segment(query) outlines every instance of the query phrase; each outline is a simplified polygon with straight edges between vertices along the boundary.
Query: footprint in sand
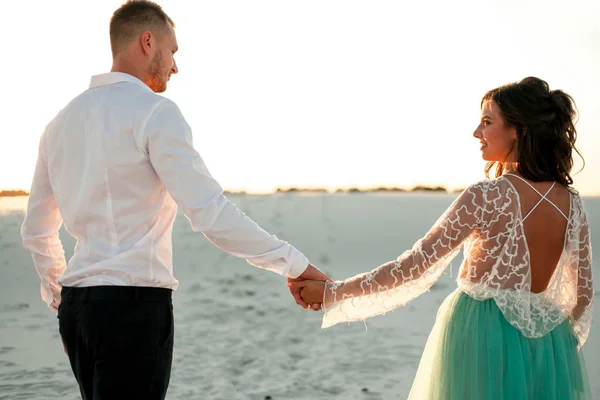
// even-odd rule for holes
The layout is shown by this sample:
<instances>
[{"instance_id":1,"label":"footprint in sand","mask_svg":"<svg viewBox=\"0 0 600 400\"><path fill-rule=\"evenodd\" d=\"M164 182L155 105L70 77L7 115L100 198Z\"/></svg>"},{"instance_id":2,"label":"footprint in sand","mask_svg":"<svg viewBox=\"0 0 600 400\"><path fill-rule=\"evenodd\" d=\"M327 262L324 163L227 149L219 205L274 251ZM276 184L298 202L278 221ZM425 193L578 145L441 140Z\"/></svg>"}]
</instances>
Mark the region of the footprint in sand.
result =
<instances>
[{"instance_id":1,"label":"footprint in sand","mask_svg":"<svg viewBox=\"0 0 600 400\"><path fill-rule=\"evenodd\" d=\"M269 219L269 223L274 226L276 227L280 227L282 226L283 214L279 211L275 211L271 217Z\"/></svg>"},{"instance_id":2,"label":"footprint in sand","mask_svg":"<svg viewBox=\"0 0 600 400\"><path fill-rule=\"evenodd\" d=\"M289 352L289 357L293 359L294 361L301 360L307 357L305 356L307 355L303 354L294 352L290 353Z\"/></svg>"},{"instance_id":3,"label":"footprint in sand","mask_svg":"<svg viewBox=\"0 0 600 400\"><path fill-rule=\"evenodd\" d=\"M365 387L364 386L361 390L364 396L363 398L368 399L384 399L384 398L381 394L377 392L373 392L367 388Z\"/></svg>"},{"instance_id":4,"label":"footprint in sand","mask_svg":"<svg viewBox=\"0 0 600 400\"><path fill-rule=\"evenodd\" d=\"M218 257L214 264L215 266L219 266L220 265L230 257L227 253L221 252Z\"/></svg>"},{"instance_id":5,"label":"footprint in sand","mask_svg":"<svg viewBox=\"0 0 600 400\"><path fill-rule=\"evenodd\" d=\"M338 387L332 386L334 387L318 387L319 390L330 395L339 395L343 393L344 393L344 388Z\"/></svg>"},{"instance_id":6,"label":"footprint in sand","mask_svg":"<svg viewBox=\"0 0 600 400\"><path fill-rule=\"evenodd\" d=\"M15 364L15 363L2 360L0 360L0 367L5 367L9 368L10 367L14 367L18 364ZM1 385L0 388L1 390Z\"/></svg>"},{"instance_id":7,"label":"footprint in sand","mask_svg":"<svg viewBox=\"0 0 600 400\"><path fill-rule=\"evenodd\" d=\"M15 311L17 311L30 308L28 303L16 303L18 304L7 305L1 308L0 307L0 312Z\"/></svg>"},{"instance_id":8,"label":"footprint in sand","mask_svg":"<svg viewBox=\"0 0 600 400\"><path fill-rule=\"evenodd\" d=\"M291 337L288 339L291 343L296 344L298 344L303 342L303 339L301 338L295 337Z\"/></svg>"},{"instance_id":9,"label":"footprint in sand","mask_svg":"<svg viewBox=\"0 0 600 400\"><path fill-rule=\"evenodd\" d=\"M241 360L240 361L239 366L243 367L241 368L245 367L255 361L255 359L253 358L245 358Z\"/></svg>"},{"instance_id":10,"label":"footprint in sand","mask_svg":"<svg viewBox=\"0 0 600 400\"><path fill-rule=\"evenodd\" d=\"M234 291L234 295L237 299L237 297L252 297L256 295L256 292L251 290L236 290Z\"/></svg>"}]
</instances>

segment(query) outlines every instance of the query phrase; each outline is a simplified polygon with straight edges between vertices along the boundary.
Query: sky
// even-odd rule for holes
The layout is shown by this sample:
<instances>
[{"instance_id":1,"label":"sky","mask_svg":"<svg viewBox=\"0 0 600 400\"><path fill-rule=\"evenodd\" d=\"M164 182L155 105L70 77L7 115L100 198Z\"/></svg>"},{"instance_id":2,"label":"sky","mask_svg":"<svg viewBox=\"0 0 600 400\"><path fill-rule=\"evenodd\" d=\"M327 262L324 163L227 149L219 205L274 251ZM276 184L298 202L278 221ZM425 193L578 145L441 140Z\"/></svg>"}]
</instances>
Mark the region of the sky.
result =
<instances>
[{"instance_id":1,"label":"sky","mask_svg":"<svg viewBox=\"0 0 600 400\"><path fill-rule=\"evenodd\" d=\"M159 2L175 23L179 49L176 58L179 69L163 95L177 102L194 133L194 144L213 175L225 189L267 192L279 187L352 187L438 185L457 189L484 178L478 140L471 137L480 117L480 100L486 90L533 75L547 81L552 89L562 89L573 96L579 109L577 146L587 162L584 171L574 175L575 186L583 195L600 195L600 0L543 1L539 0L418 1L316 0L239 0L217 1L165 0ZM10 2L0 33L6 39L0 71L5 102L0 137L0 188L30 188L39 138L47 122L74 97L88 88L90 76L110 71L111 64L108 25L112 13L123 1L35 0ZM574 174L582 165L576 156Z\"/></svg>"}]
</instances>

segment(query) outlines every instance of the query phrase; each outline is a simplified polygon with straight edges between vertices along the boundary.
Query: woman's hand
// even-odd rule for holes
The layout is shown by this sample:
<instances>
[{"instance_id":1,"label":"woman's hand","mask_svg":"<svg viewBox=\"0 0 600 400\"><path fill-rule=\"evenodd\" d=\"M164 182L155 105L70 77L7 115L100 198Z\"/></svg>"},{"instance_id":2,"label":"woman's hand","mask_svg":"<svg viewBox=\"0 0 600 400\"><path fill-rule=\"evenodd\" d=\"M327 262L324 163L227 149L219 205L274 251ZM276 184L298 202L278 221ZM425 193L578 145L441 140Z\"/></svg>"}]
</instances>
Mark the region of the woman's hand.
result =
<instances>
[{"instance_id":1,"label":"woman's hand","mask_svg":"<svg viewBox=\"0 0 600 400\"><path fill-rule=\"evenodd\" d=\"M308 280L325 281L332 281L332 279L312 264L308 264L307 268L301 275L296 278L288 278L288 287L297 304L305 309L309 308L314 311L319 311L323 305L319 302L315 303L306 302L301 296L299 291L303 288L293 286L289 283Z\"/></svg>"},{"instance_id":2,"label":"woman's hand","mask_svg":"<svg viewBox=\"0 0 600 400\"><path fill-rule=\"evenodd\" d=\"M323 303L324 295L325 283L324 281L308 280L298 281L288 282L288 286L292 289L300 290L300 295L305 302L309 304Z\"/></svg>"}]
</instances>

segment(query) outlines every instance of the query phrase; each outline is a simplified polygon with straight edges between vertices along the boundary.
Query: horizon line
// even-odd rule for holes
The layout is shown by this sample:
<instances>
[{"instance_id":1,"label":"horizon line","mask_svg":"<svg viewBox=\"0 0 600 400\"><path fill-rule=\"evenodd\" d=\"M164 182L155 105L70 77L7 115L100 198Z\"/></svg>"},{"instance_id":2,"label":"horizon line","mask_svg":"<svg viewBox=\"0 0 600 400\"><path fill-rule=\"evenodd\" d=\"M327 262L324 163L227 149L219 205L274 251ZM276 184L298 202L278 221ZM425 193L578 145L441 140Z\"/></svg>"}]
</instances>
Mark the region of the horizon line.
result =
<instances>
[{"instance_id":1,"label":"horizon line","mask_svg":"<svg viewBox=\"0 0 600 400\"><path fill-rule=\"evenodd\" d=\"M430 185L419 184L410 186L386 185L361 186L357 185L349 186L336 186L332 187L324 186L278 186L269 190L251 190L246 188L242 189L227 188L223 188L223 193L244 194L270 194L294 192L325 192L329 193L350 192L362 191L366 192L371 191L389 191L406 192L423 190L424 191L444 191L449 193L464 190L464 187L448 187L441 185ZM21 188L0 188L0 194L7 194L12 192L25 193L22 195L29 195L29 190Z\"/></svg>"},{"instance_id":2,"label":"horizon line","mask_svg":"<svg viewBox=\"0 0 600 400\"><path fill-rule=\"evenodd\" d=\"M223 194L269 195L274 194L297 193L324 193L328 194L349 193L371 193L380 192L401 193L422 192L437 193L456 194L464 191L466 187L457 186L453 187L448 187L441 185L428 185L419 184L408 187L406 186L388 186L384 185L364 186L338 186L334 187L316 186L286 186L276 187L270 190L257 190L224 188ZM29 191L21 188L0 188L0 197L21 197L29 196ZM600 197L600 192L589 192L591 193L581 194L582 197Z\"/></svg>"}]
</instances>

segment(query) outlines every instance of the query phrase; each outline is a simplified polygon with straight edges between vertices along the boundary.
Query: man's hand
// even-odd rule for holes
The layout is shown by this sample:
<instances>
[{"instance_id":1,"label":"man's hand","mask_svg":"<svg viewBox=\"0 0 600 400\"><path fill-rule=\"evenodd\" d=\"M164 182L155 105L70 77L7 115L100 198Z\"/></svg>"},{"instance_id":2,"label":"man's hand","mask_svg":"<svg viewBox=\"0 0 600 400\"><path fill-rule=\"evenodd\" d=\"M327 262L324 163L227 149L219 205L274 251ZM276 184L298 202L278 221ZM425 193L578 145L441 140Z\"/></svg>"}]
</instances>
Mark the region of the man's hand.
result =
<instances>
[{"instance_id":1,"label":"man's hand","mask_svg":"<svg viewBox=\"0 0 600 400\"><path fill-rule=\"evenodd\" d=\"M321 310L322 304L320 303L314 303L309 305L307 302L302 299L300 292L302 288L296 286L290 285L294 282L309 280L326 281L333 281L330 277L320 270L311 264L309 264L306 270L298 277L294 279L292 278L288 278L288 285L290 292L298 305L305 309L310 308L315 311Z\"/></svg>"},{"instance_id":2,"label":"man's hand","mask_svg":"<svg viewBox=\"0 0 600 400\"><path fill-rule=\"evenodd\" d=\"M55 297L49 306L49 309L55 312L58 312L58 308L60 304L60 300L57 301Z\"/></svg>"},{"instance_id":3,"label":"man's hand","mask_svg":"<svg viewBox=\"0 0 600 400\"><path fill-rule=\"evenodd\" d=\"M315 304L322 304L324 300L325 281L305 280L288 283L288 287L296 289L300 288L300 293L303 300L308 303Z\"/></svg>"}]
</instances>

